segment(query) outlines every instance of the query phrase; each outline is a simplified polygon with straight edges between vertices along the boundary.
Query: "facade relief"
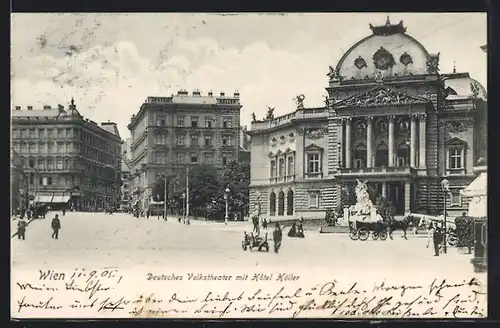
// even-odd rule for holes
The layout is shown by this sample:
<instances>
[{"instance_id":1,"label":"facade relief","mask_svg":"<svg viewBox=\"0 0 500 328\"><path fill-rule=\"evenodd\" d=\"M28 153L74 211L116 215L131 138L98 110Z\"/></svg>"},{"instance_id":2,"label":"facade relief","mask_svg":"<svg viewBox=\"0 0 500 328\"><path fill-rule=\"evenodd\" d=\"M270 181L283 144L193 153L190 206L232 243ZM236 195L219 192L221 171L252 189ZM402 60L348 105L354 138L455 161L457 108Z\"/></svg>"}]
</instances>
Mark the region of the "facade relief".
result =
<instances>
[{"instance_id":1,"label":"facade relief","mask_svg":"<svg viewBox=\"0 0 500 328\"><path fill-rule=\"evenodd\" d=\"M371 90L367 92L349 99L343 101L336 106L341 108L346 107L380 107L390 105L396 106L399 105L420 104L424 104L429 101L426 99L406 94L388 89L381 88L377 88Z\"/></svg>"},{"instance_id":2,"label":"facade relief","mask_svg":"<svg viewBox=\"0 0 500 328\"><path fill-rule=\"evenodd\" d=\"M457 138L467 142L468 138L467 136L469 128L473 128L473 123L472 119L467 121L439 121L438 126L441 128L445 128L449 139Z\"/></svg>"},{"instance_id":3,"label":"facade relief","mask_svg":"<svg viewBox=\"0 0 500 328\"><path fill-rule=\"evenodd\" d=\"M326 127L323 127L319 128L302 128L298 129L299 136L300 135L304 135L307 139L314 140L322 139L324 136L328 134L328 128Z\"/></svg>"}]
</instances>

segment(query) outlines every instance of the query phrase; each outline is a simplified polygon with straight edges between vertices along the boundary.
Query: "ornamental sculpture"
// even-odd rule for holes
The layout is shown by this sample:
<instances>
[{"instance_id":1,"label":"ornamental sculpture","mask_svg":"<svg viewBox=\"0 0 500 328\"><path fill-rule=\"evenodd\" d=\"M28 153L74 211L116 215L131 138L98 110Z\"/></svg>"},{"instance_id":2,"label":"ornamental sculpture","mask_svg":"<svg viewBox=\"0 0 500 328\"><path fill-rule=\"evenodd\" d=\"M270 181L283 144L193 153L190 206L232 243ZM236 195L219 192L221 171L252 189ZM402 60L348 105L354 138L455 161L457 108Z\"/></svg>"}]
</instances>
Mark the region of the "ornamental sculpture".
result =
<instances>
[{"instance_id":1,"label":"ornamental sculpture","mask_svg":"<svg viewBox=\"0 0 500 328\"><path fill-rule=\"evenodd\" d=\"M255 113L252 113L252 123L258 122L257 121Z\"/></svg>"},{"instance_id":2,"label":"ornamental sculpture","mask_svg":"<svg viewBox=\"0 0 500 328\"><path fill-rule=\"evenodd\" d=\"M303 104L305 97L303 94L301 94L297 96L293 99L295 100L297 105L297 109L304 109L304 102Z\"/></svg>"},{"instance_id":3,"label":"ornamental sculpture","mask_svg":"<svg viewBox=\"0 0 500 328\"><path fill-rule=\"evenodd\" d=\"M436 54L438 55L431 55L426 62L428 75L429 74L438 74L439 70L439 59L440 53Z\"/></svg>"},{"instance_id":4,"label":"ornamental sculpture","mask_svg":"<svg viewBox=\"0 0 500 328\"><path fill-rule=\"evenodd\" d=\"M324 127L325 128L301 128L297 130L298 133L305 136L309 139L314 140L320 139L325 135L328 133L328 128Z\"/></svg>"},{"instance_id":5,"label":"ornamental sculpture","mask_svg":"<svg viewBox=\"0 0 500 328\"><path fill-rule=\"evenodd\" d=\"M373 59L375 67L380 70L386 70L394 66L395 62L394 58L392 54L382 47L373 55Z\"/></svg>"},{"instance_id":6,"label":"ornamental sculpture","mask_svg":"<svg viewBox=\"0 0 500 328\"><path fill-rule=\"evenodd\" d=\"M412 58L410 55L405 52L400 57L400 61L404 66L408 66L409 64L413 63Z\"/></svg>"},{"instance_id":7,"label":"ornamental sculpture","mask_svg":"<svg viewBox=\"0 0 500 328\"><path fill-rule=\"evenodd\" d=\"M367 67L366 61L360 56L359 57L355 59L354 64L359 70L360 70L365 67Z\"/></svg>"},{"instance_id":8,"label":"ornamental sculpture","mask_svg":"<svg viewBox=\"0 0 500 328\"><path fill-rule=\"evenodd\" d=\"M326 74L329 78L329 82L337 81L342 79L342 77L340 75L339 68L335 69L331 66L329 66L329 72Z\"/></svg>"},{"instance_id":9,"label":"ornamental sculpture","mask_svg":"<svg viewBox=\"0 0 500 328\"><path fill-rule=\"evenodd\" d=\"M380 107L388 105L397 105L420 104L424 104L428 102L428 100L387 89L381 88L376 88L365 93L346 100L340 103L335 107Z\"/></svg>"},{"instance_id":10,"label":"ornamental sculpture","mask_svg":"<svg viewBox=\"0 0 500 328\"><path fill-rule=\"evenodd\" d=\"M439 127L443 127L447 129L449 133L460 133L465 131L469 128L473 127L473 122L471 121L440 121L438 124Z\"/></svg>"},{"instance_id":11,"label":"ornamental sculpture","mask_svg":"<svg viewBox=\"0 0 500 328\"><path fill-rule=\"evenodd\" d=\"M275 107L271 108L270 106L267 106L268 110L266 116L266 120L273 120L274 118L274 113Z\"/></svg>"},{"instance_id":12,"label":"ornamental sculpture","mask_svg":"<svg viewBox=\"0 0 500 328\"><path fill-rule=\"evenodd\" d=\"M478 98L479 97L480 89L479 84L476 82L472 82L474 83L470 83L470 89L472 93L472 97L474 98Z\"/></svg>"}]
</instances>

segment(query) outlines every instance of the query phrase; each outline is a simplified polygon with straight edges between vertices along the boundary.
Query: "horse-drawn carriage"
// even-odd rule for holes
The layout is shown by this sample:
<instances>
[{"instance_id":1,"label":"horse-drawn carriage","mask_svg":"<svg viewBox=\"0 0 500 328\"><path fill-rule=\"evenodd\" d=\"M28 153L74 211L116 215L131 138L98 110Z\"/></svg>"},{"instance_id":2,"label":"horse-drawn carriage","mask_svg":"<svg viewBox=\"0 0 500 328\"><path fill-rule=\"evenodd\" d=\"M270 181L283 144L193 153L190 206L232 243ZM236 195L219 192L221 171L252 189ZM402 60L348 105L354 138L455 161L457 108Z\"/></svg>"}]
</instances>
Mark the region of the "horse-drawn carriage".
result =
<instances>
[{"instance_id":1,"label":"horse-drawn carriage","mask_svg":"<svg viewBox=\"0 0 500 328\"><path fill-rule=\"evenodd\" d=\"M260 235L254 235L253 233L247 234L245 231L244 235L244 238L242 242L242 248L245 252L248 248L251 251L256 248L259 251L263 251L268 252L269 250L269 246L267 234L266 232L264 238L259 236Z\"/></svg>"},{"instance_id":2,"label":"horse-drawn carriage","mask_svg":"<svg viewBox=\"0 0 500 328\"><path fill-rule=\"evenodd\" d=\"M353 221L349 221L349 237L353 240L359 240L363 241L367 240L370 236L374 240L380 239L381 240L386 240L388 236L387 229L388 231L388 226L385 222L379 221L375 222Z\"/></svg>"}]
</instances>

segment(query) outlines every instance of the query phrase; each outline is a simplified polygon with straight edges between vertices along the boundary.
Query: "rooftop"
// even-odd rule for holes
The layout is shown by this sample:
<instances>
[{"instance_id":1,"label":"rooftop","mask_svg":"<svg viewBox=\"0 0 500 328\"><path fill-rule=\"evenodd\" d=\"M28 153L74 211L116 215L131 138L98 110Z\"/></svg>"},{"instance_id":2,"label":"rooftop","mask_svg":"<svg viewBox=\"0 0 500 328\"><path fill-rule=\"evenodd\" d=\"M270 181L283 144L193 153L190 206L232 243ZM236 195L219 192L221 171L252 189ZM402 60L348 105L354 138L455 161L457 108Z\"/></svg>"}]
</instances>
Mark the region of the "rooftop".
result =
<instances>
[{"instance_id":1,"label":"rooftop","mask_svg":"<svg viewBox=\"0 0 500 328\"><path fill-rule=\"evenodd\" d=\"M199 104L218 105L216 104L239 105L240 103L240 95L238 91L235 91L232 95L226 95L226 93L221 91L219 95L214 95L211 91L206 94L208 95L202 95L202 92L198 90L194 90L190 95L188 91L181 89L176 95L172 94L171 96L167 97L162 97L150 96L145 100L144 104L163 104L167 103L182 104Z\"/></svg>"}]
</instances>

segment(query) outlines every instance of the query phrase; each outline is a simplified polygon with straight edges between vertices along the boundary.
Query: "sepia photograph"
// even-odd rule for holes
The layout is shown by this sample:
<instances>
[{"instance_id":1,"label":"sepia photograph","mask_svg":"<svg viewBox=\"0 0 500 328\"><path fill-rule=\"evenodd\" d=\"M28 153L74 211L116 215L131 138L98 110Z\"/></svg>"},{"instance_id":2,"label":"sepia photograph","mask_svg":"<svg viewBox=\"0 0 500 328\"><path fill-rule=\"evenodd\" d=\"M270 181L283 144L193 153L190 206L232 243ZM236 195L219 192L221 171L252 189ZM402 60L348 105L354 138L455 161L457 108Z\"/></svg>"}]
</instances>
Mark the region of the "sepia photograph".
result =
<instances>
[{"instance_id":1,"label":"sepia photograph","mask_svg":"<svg viewBox=\"0 0 500 328\"><path fill-rule=\"evenodd\" d=\"M487 272L487 141L487 14L483 12L441 13L241 13L12 13L11 22L10 192L11 196L11 319L45 318L156 318L244 319L259 318L398 319L467 319L488 317Z\"/></svg>"}]
</instances>

